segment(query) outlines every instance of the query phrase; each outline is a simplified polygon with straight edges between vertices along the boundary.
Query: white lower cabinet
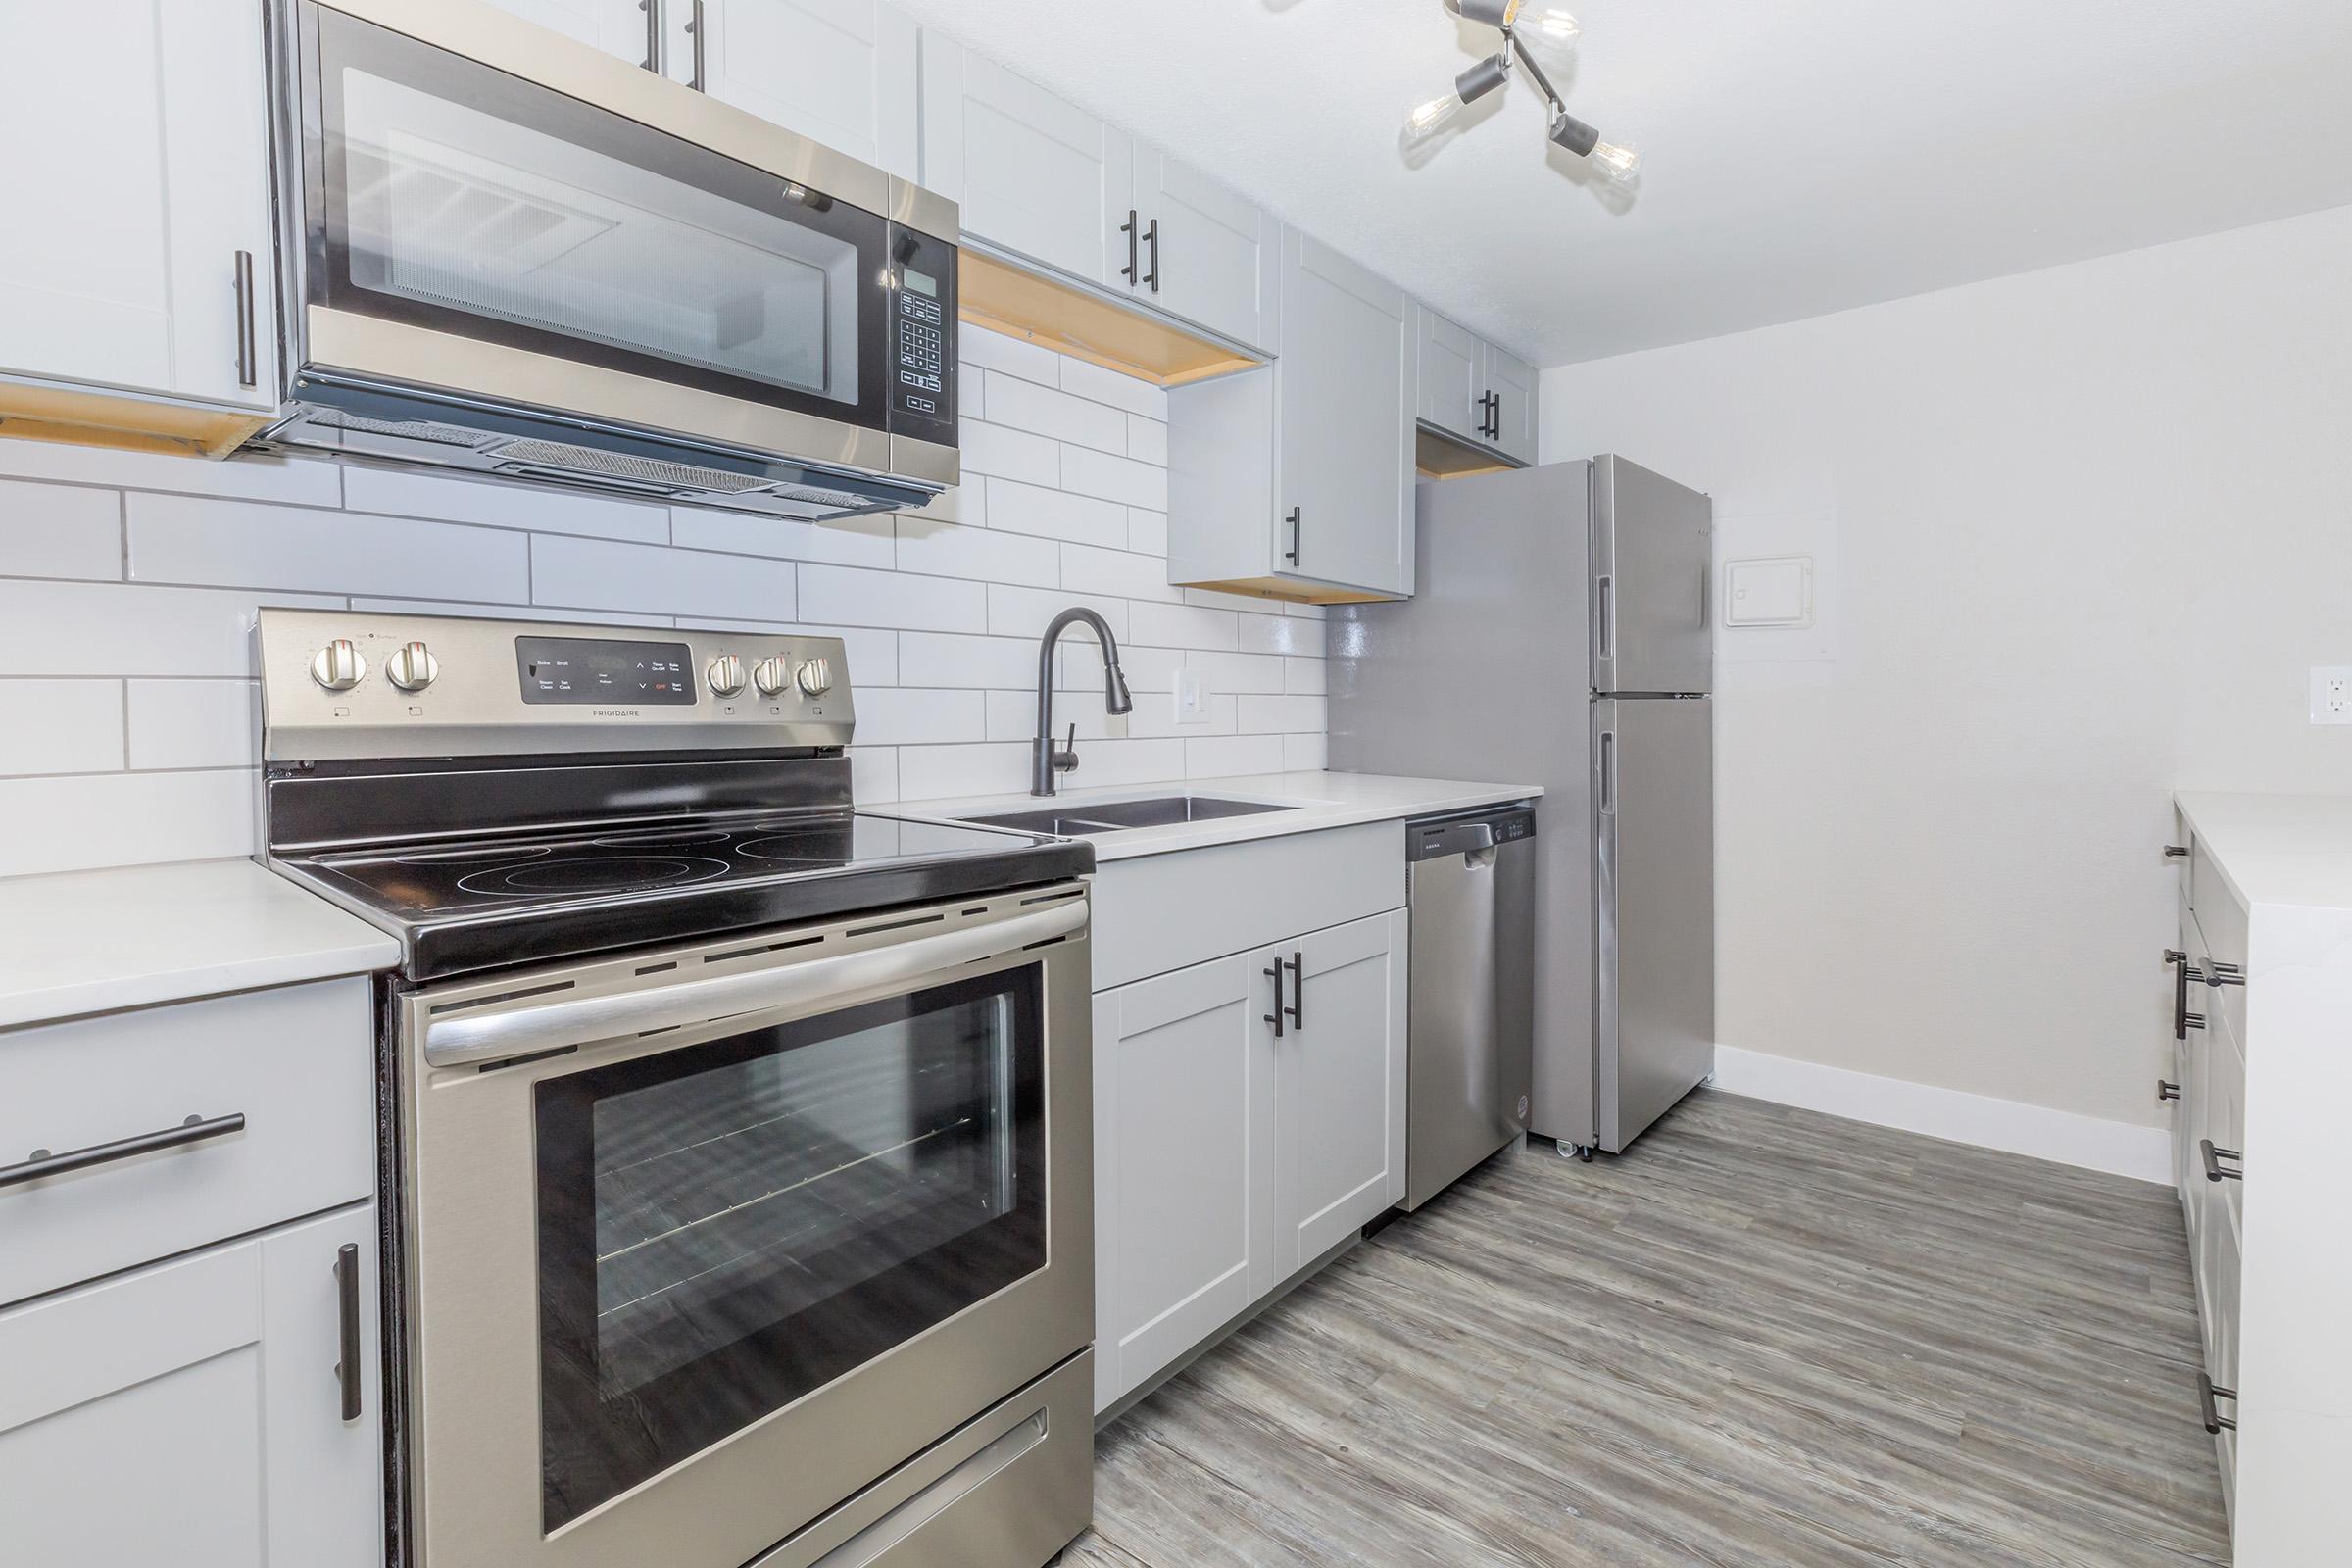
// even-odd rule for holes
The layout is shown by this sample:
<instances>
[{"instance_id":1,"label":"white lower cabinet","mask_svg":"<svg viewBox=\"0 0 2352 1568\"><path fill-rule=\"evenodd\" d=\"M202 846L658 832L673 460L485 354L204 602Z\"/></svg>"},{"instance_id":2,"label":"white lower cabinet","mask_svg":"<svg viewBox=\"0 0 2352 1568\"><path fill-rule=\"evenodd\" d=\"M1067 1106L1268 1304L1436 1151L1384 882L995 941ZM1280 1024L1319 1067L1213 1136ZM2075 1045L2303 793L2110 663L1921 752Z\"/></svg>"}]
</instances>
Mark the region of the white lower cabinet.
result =
<instances>
[{"instance_id":1,"label":"white lower cabinet","mask_svg":"<svg viewBox=\"0 0 2352 1568\"><path fill-rule=\"evenodd\" d=\"M136 1562L209 1568L284 1564L312 1568L373 1568L384 1560L375 1208L371 1201L21 1305L0 1314L0 1538L8 1559L57 1568L115 1568ZM348 1245L358 1273L360 1414L346 1421L338 1369L344 1357L338 1257Z\"/></svg>"},{"instance_id":2,"label":"white lower cabinet","mask_svg":"<svg viewBox=\"0 0 2352 1568\"><path fill-rule=\"evenodd\" d=\"M1103 991L1095 998L1098 1411L1144 1384L1402 1198L1406 915L1401 908ZM1280 1037L1273 1022L1278 969L1284 1000Z\"/></svg>"}]
</instances>

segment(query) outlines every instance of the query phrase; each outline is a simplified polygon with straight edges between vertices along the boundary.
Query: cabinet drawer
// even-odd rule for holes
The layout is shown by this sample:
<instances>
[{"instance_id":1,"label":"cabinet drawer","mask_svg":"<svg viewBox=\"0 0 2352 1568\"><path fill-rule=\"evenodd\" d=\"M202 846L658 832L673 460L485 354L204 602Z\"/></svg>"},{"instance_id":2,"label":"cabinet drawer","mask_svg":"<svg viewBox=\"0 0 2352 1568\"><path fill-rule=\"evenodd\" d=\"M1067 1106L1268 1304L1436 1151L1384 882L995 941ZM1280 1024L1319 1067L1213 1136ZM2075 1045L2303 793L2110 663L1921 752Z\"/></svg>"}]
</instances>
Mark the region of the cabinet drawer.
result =
<instances>
[{"instance_id":1,"label":"cabinet drawer","mask_svg":"<svg viewBox=\"0 0 2352 1568\"><path fill-rule=\"evenodd\" d=\"M203 1140L0 1188L0 1304L373 1195L374 1179L373 1054L368 982L358 978L257 992L0 1033L0 1165L14 1165L40 1151L62 1153L239 1115L242 1126Z\"/></svg>"},{"instance_id":2,"label":"cabinet drawer","mask_svg":"<svg viewBox=\"0 0 2352 1568\"><path fill-rule=\"evenodd\" d=\"M1113 861L1100 868L1094 904L1094 986L1102 990L1401 906L1404 902L1404 835L1400 822L1380 822Z\"/></svg>"},{"instance_id":3,"label":"cabinet drawer","mask_svg":"<svg viewBox=\"0 0 2352 1568\"><path fill-rule=\"evenodd\" d=\"M2209 948L2212 961L2235 965L2242 975L2248 962L2249 937L2248 914L2213 861L2205 844L2195 844L2190 859L2191 897L2195 920ZM2241 1047L2245 1042L2245 990L2241 985L2206 989L2204 1009L2227 1017L2238 1033Z\"/></svg>"}]
</instances>

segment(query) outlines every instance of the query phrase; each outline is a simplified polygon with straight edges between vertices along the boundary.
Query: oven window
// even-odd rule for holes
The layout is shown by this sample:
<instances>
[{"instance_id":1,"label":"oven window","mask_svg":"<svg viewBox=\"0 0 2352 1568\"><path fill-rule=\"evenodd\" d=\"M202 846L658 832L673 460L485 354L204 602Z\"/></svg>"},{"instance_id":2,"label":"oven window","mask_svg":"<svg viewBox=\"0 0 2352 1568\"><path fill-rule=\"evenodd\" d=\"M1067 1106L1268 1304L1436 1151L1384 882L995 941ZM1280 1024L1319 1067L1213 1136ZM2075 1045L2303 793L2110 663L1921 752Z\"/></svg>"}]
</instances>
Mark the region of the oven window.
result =
<instances>
[{"instance_id":1,"label":"oven window","mask_svg":"<svg viewBox=\"0 0 2352 1568\"><path fill-rule=\"evenodd\" d=\"M484 66L334 12L313 12L319 124L308 151L314 191L313 287L323 305L881 428L887 417L881 358L888 319L882 275L888 223L876 216L802 191L782 178Z\"/></svg>"},{"instance_id":2,"label":"oven window","mask_svg":"<svg viewBox=\"0 0 2352 1568\"><path fill-rule=\"evenodd\" d=\"M546 1081L535 1089L541 1288L544 1522L549 1531L1045 1266L1042 997L1040 967L1032 965Z\"/></svg>"}]
</instances>

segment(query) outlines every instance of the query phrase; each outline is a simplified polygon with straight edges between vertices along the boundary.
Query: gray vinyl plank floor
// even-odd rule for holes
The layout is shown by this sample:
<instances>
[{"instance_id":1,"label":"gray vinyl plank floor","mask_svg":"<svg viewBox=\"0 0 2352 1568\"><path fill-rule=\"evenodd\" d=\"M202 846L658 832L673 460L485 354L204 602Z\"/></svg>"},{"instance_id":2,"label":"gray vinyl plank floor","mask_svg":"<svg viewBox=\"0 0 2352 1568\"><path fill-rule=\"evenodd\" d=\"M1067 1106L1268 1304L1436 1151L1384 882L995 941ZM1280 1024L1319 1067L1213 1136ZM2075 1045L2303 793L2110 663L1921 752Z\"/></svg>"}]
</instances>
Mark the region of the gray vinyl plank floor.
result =
<instances>
[{"instance_id":1,"label":"gray vinyl plank floor","mask_svg":"<svg viewBox=\"0 0 2352 1568\"><path fill-rule=\"evenodd\" d=\"M1543 1568L1890 1564L2094 1568L2228 1563L2229 1549L2215 1458L2196 1408L2197 1332L2182 1222L2170 1190L1701 1090L1622 1157L1582 1165L1536 1146L1494 1159L1419 1213L1392 1224L1279 1302L1100 1435L1095 1528L1066 1553L1068 1568L1373 1564Z\"/></svg>"}]
</instances>

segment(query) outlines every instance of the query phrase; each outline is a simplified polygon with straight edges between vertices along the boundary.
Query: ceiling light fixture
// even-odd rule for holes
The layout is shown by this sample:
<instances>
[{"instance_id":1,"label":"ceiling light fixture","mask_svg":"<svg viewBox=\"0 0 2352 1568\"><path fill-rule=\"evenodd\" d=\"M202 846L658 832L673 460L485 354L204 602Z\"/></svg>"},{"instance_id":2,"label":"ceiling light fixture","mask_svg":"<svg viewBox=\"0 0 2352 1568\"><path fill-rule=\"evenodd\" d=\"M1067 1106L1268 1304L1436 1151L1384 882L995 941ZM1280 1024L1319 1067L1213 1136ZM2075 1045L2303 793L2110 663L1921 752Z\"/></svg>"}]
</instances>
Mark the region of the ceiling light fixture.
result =
<instances>
[{"instance_id":1,"label":"ceiling light fixture","mask_svg":"<svg viewBox=\"0 0 2352 1568\"><path fill-rule=\"evenodd\" d=\"M1561 8L1519 0L1445 0L1447 10L1461 19L1497 28L1502 34L1502 49L1457 75L1452 91L1413 109L1406 122L1407 142L1425 144L1448 127L1466 106L1505 85L1514 63L1524 70L1545 98L1550 111L1549 140L1586 160L1602 176L1615 184L1630 185L1639 173L1639 155L1633 148L1602 141L1596 128L1569 114L1558 92L1535 57L1536 53L1563 50L1574 42L1580 30L1576 18Z\"/></svg>"}]
</instances>

